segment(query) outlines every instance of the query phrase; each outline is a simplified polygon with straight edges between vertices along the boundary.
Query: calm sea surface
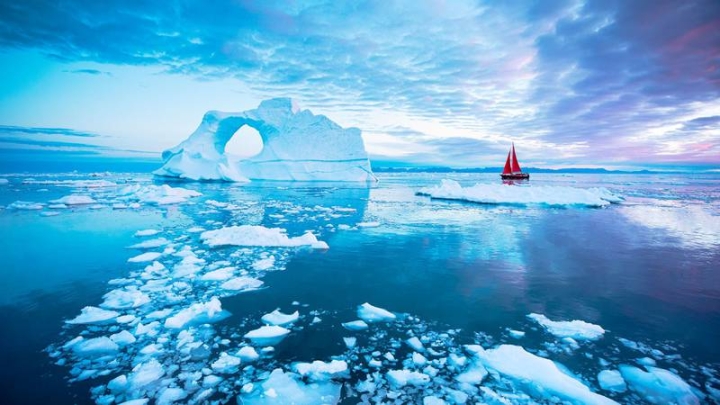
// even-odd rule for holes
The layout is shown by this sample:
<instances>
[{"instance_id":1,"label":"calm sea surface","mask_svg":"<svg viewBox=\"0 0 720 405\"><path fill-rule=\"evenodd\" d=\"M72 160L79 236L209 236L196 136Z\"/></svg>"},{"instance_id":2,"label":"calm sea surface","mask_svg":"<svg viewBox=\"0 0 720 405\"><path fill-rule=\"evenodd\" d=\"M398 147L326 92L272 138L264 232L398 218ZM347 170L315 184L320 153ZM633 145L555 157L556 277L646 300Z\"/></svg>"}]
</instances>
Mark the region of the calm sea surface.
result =
<instances>
[{"instance_id":1,"label":"calm sea surface","mask_svg":"<svg viewBox=\"0 0 720 405\"><path fill-rule=\"evenodd\" d=\"M670 369L707 394L706 385L714 386L720 359L720 227L720 175L595 175L561 174L533 175L530 186L604 187L626 199L603 209L500 206L434 200L414 195L418 189L451 178L465 185L499 182L495 174L380 174L381 182L370 188L339 184L252 183L247 185L172 183L204 194L189 204L122 209L78 207L64 210L55 216L41 216L42 210L0 209L0 404L95 404L90 388L107 382L108 376L70 383L72 362L57 366L46 348L60 345L80 333L63 324L87 305L99 305L111 279L125 278L133 267L126 260L139 253L126 248L139 240L132 235L141 229L162 229L168 237L197 241L186 232L192 225L210 229L245 224L285 228L293 237L311 229L330 249L274 252L281 270L261 273L265 289L222 297L222 307L233 315L217 324L219 335L243 334L253 320L279 307L284 313L298 310L310 320L315 315L322 321L293 334L276 347L272 362L279 366L296 361L326 360L346 350L342 338L349 335L339 324L356 319L355 308L364 302L421 319L429 330L456 330L459 343L513 343L561 362L597 391L598 357L612 364L633 364L646 355L618 342L620 337L663 352L656 366ZM46 202L72 193L78 189L58 184L58 180L100 179L123 184L156 184L149 175L132 173L73 174L8 176L9 184L0 184L0 207L19 201ZM553 320L581 320L602 326L607 331L603 339L569 351L548 343L548 335L526 316L531 313L543 314ZM209 209L207 200L241 204L242 210ZM228 259L237 248L210 251L215 260ZM643 402L640 397L604 393L618 401ZM528 331L522 340L508 336L508 329ZM325 207L342 207L342 215L321 214ZM48 183L23 184L30 178Z\"/></svg>"}]
</instances>

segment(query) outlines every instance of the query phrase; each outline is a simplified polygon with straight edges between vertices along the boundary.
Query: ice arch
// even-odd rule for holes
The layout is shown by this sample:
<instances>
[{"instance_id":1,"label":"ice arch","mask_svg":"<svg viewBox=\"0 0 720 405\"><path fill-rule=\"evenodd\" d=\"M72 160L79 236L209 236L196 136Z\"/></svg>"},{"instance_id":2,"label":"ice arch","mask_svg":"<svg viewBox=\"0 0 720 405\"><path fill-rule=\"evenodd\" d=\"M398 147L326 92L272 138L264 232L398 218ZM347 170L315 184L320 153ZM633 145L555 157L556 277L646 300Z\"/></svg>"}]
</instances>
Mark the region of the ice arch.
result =
<instances>
[{"instance_id":1,"label":"ice arch","mask_svg":"<svg viewBox=\"0 0 720 405\"><path fill-rule=\"evenodd\" d=\"M359 129L341 127L323 115L314 115L308 110L302 110L287 97L263 101L257 109L236 113L228 113L213 111L206 113L199 127L184 141L175 147L163 152L164 165L153 173L159 176L199 180L245 181L252 180L355 181L369 181L374 179ZM225 152L225 146L235 133L246 124L258 131L264 146L258 155L236 162L229 161Z\"/></svg>"}]
</instances>

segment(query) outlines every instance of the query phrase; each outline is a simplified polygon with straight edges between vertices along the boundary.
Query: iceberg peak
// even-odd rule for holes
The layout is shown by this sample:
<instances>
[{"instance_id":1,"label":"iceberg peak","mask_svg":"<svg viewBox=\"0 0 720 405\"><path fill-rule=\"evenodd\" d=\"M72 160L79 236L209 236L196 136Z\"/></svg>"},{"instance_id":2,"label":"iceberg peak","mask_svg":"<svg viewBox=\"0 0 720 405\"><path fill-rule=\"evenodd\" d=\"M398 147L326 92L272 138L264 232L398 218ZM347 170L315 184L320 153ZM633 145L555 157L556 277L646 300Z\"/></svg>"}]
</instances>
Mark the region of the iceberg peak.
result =
<instances>
[{"instance_id":1,"label":"iceberg peak","mask_svg":"<svg viewBox=\"0 0 720 405\"><path fill-rule=\"evenodd\" d=\"M375 180L359 129L342 127L323 115L314 115L310 110L303 110L295 100L288 98L276 98L262 101L257 109L235 113L208 111L197 129L182 143L163 152L164 165L153 173L158 176L196 180L247 181L251 180L348 181L366 181ZM257 130L264 146L258 155L238 161L230 160L225 151L225 146L245 124Z\"/></svg>"}]
</instances>

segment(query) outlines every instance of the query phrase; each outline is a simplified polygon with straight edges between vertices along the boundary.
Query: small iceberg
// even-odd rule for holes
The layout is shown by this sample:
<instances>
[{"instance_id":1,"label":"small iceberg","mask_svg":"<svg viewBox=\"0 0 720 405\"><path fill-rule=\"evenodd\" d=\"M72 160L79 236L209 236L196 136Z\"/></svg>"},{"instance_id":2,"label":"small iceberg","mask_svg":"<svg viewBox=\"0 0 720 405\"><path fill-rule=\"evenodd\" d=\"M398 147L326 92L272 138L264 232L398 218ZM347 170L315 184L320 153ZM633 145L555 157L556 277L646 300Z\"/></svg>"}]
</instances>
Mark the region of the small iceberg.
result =
<instances>
[{"instance_id":1,"label":"small iceberg","mask_svg":"<svg viewBox=\"0 0 720 405\"><path fill-rule=\"evenodd\" d=\"M457 200L485 204L530 205L602 207L621 202L622 198L603 188L590 188L586 189L563 186L511 186L500 184L479 184L469 187L463 187L455 181L444 179L439 186L421 188L416 195L427 196L437 199Z\"/></svg>"},{"instance_id":2,"label":"small iceberg","mask_svg":"<svg viewBox=\"0 0 720 405\"><path fill-rule=\"evenodd\" d=\"M81 310L81 314L71 320L66 321L66 323L71 324L91 324L108 322L113 320L121 314L115 311L107 310L91 306L86 306Z\"/></svg>"}]
</instances>

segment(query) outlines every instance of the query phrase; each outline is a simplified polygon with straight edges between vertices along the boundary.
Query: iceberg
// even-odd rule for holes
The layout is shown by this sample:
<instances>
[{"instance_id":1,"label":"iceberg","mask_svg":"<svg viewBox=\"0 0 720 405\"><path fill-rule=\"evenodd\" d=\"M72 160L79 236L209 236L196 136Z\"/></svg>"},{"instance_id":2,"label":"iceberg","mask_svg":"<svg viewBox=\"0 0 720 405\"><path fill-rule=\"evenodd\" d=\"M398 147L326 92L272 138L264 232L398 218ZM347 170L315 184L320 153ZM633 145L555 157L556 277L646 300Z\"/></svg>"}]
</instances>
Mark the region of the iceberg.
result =
<instances>
[{"instance_id":1,"label":"iceberg","mask_svg":"<svg viewBox=\"0 0 720 405\"><path fill-rule=\"evenodd\" d=\"M263 101L257 109L236 113L210 111L205 114L198 128L182 143L163 152L164 165L153 173L157 176L202 181L213 180L218 181L245 182L251 180L310 181L369 181L374 180L360 130L356 128L343 128L323 115L315 115L308 110L301 110L290 98L277 98ZM257 156L238 161L231 161L225 151L226 145L239 129L246 125L257 130L262 140L263 148Z\"/></svg>"},{"instance_id":2,"label":"iceberg","mask_svg":"<svg viewBox=\"0 0 720 405\"><path fill-rule=\"evenodd\" d=\"M427 196L437 199L452 200L457 200L485 204L534 205L603 207L615 203L620 203L623 199L604 188L590 188L586 189L564 186L514 186L499 184L479 184L469 187L463 187L455 181L444 179L439 186L421 188L416 195Z\"/></svg>"}]
</instances>

